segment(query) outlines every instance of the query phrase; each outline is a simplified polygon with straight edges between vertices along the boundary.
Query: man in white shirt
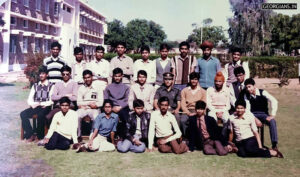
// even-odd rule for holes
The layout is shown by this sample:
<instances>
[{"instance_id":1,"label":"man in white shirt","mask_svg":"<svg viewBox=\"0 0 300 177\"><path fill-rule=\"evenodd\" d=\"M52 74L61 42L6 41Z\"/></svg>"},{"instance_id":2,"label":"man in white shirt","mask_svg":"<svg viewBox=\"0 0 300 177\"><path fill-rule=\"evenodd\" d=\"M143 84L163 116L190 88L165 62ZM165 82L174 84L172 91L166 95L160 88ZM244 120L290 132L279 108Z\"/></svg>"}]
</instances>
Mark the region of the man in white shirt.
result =
<instances>
[{"instance_id":1,"label":"man in white shirt","mask_svg":"<svg viewBox=\"0 0 300 177\"><path fill-rule=\"evenodd\" d=\"M154 85L156 80L156 64L154 61L150 60L149 61L150 50L149 46L143 46L142 45L141 50L142 59L139 59L135 61L133 66L134 74L134 80L137 80L137 74L139 70L144 70L146 71L148 76L147 79L147 83L150 84Z\"/></svg>"},{"instance_id":2,"label":"man in white shirt","mask_svg":"<svg viewBox=\"0 0 300 177\"><path fill-rule=\"evenodd\" d=\"M159 104L159 110L152 112L150 120L149 130L148 143L148 147L150 152L153 151L153 146L154 136L158 137L157 143L159 151L165 153L170 153L172 152L176 154L181 154L188 151L188 146L184 143L179 143L179 139L180 139L182 134L177 123L175 116L169 112L168 113L169 103L169 99L166 97L161 97L158 102Z\"/></svg>"},{"instance_id":3,"label":"man in white shirt","mask_svg":"<svg viewBox=\"0 0 300 177\"><path fill-rule=\"evenodd\" d=\"M83 78L82 75L83 71L87 68L87 64L83 58L83 49L80 47L75 47L74 50L75 61L76 60L71 66L72 70L72 79L76 82L81 85L84 84Z\"/></svg>"},{"instance_id":4,"label":"man in white shirt","mask_svg":"<svg viewBox=\"0 0 300 177\"><path fill-rule=\"evenodd\" d=\"M66 150L70 148L71 141L72 139L74 144L73 146L75 149L77 145L78 146L77 136L78 120L78 116L76 112L70 109L70 105L71 101L68 97L62 97L59 102L60 102L61 111L60 111L55 114L48 132L44 139L45 147L48 150L60 149L61 150Z\"/></svg>"}]
</instances>

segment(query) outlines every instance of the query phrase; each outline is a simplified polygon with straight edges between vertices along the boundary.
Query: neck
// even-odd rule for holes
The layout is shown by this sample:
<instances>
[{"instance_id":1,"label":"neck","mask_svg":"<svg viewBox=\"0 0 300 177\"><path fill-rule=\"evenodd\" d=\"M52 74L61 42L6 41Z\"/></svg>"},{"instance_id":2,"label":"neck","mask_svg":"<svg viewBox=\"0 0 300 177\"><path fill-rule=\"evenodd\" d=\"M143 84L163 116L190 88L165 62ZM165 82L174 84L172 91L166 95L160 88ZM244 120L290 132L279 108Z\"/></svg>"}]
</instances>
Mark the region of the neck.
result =
<instances>
[{"instance_id":1,"label":"neck","mask_svg":"<svg viewBox=\"0 0 300 177\"><path fill-rule=\"evenodd\" d=\"M123 54L118 54L119 57L123 57L125 55Z\"/></svg>"},{"instance_id":2,"label":"neck","mask_svg":"<svg viewBox=\"0 0 300 177\"><path fill-rule=\"evenodd\" d=\"M97 61L101 61L102 58L96 58Z\"/></svg>"},{"instance_id":3,"label":"neck","mask_svg":"<svg viewBox=\"0 0 300 177\"><path fill-rule=\"evenodd\" d=\"M67 112L63 112L61 113L65 116L66 115L68 111Z\"/></svg>"},{"instance_id":4,"label":"neck","mask_svg":"<svg viewBox=\"0 0 300 177\"><path fill-rule=\"evenodd\" d=\"M77 63L81 63L83 61L81 60L77 60L76 59Z\"/></svg>"},{"instance_id":5,"label":"neck","mask_svg":"<svg viewBox=\"0 0 300 177\"><path fill-rule=\"evenodd\" d=\"M58 56L59 55L54 56L56 55L52 55L53 58L57 58Z\"/></svg>"},{"instance_id":6,"label":"neck","mask_svg":"<svg viewBox=\"0 0 300 177\"><path fill-rule=\"evenodd\" d=\"M238 116L239 119L243 118L243 114L239 115Z\"/></svg>"},{"instance_id":7,"label":"neck","mask_svg":"<svg viewBox=\"0 0 300 177\"><path fill-rule=\"evenodd\" d=\"M166 60L167 58L168 57L163 57L165 58L161 57L162 60Z\"/></svg>"},{"instance_id":8,"label":"neck","mask_svg":"<svg viewBox=\"0 0 300 177\"><path fill-rule=\"evenodd\" d=\"M193 89L193 90L197 88L197 85L193 86L195 85L191 85L191 89Z\"/></svg>"},{"instance_id":9,"label":"neck","mask_svg":"<svg viewBox=\"0 0 300 177\"><path fill-rule=\"evenodd\" d=\"M205 56L204 54L203 58L207 60L208 59L210 58L210 54L209 56Z\"/></svg>"},{"instance_id":10,"label":"neck","mask_svg":"<svg viewBox=\"0 0 300 177\"><path fill-rule=\"evenodd\" d=\"M41 80L42 85L43 84L46 83L46 80Z\"/></svg>"},{"instance_id":11,"label":"neck","mask_svg":"<svg viewBox=\"0 0 300 177\"><path fill-rule=\"evenodd\" d=\"M146 84L144 83L137 83L141 86L144 86Z\"/></svg>"},{"instance_id":12,"label":"neck","mask_svg":"<svg viewBox=\"0 0 300 177\"><path fill-rule=\"evenodd\" d=\"M66 83L70 80L64 80L64 83Z\"/></svg>"},{"instance_id":13,"label":"neck","mask_svg":"<svg viewBox=\"0 0 300 177\"><path fill-rule=\"evenodd\" d=\"M111 113L105 113L106 118L110 118Z\"/></svg>"},{"instance_id":14,"label":"neck","mask_svg":"<svg viewBox=\"0 0 300 177\"><path fill-rule=\"evenodd\" d=\"M179 55L182 57L180 58L184 58L183 59L187 57L187 55L181 55L183 54Z\"/></svg>"},{"instance_id":15,"label":"neck","mask_svg":"<svg viewBox=\"0 0 300 177\"><path fill-rule=\"evenodd\" d=\"M218 88L217 86L216 89L218 92L222 90L222 87Z\"/></svg>"}]
</instances>

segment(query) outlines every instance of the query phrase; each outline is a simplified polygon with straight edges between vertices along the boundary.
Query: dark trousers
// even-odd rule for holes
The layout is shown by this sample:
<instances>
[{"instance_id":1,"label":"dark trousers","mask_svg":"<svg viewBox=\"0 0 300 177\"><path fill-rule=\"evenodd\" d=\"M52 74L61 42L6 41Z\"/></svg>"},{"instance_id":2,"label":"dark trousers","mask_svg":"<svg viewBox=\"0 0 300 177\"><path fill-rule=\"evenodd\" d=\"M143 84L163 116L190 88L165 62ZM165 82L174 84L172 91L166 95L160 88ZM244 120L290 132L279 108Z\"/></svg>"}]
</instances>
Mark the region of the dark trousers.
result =
<instances>
[{"instance_id":1,"label":"dark trousers","mask_svg":"<svg viewBox=\"0 0 300 177\"><path fill-rule=\"evenodd\" d=\"M66 150L70 148L71 140L70 140L56 132L54 132L49 141L46 145L45 143L45 148L48 150L60 149L61 150Z\"/></svg>"},{"instance_id":2,"label":"dark trousers","mask_svg":"<svg viewBox=\"0 0 300 177\"><path fill-rule=\"evenodd\" d=\"M119 122L117 126L117 132L116 132L119 137L124 138L126 129L126 123L129 117L129 114L130 110L128 106L127 106L123 108L117 113L119 117Z\"/></svg>"},{"instance_id":3,"label":"dark trousers","mask_svg":"<svg viewBox=\"0 0 300 177\"><path fill-rule=\"evenodd\" d=\"M255 137L254 136L237 142L236 143L238 150L237 155L241 157L263 157L267 158L271 157L269 150L260 149L258 145L258 143Z\"/></svg>"},{"instance_id":4,"label":"dark trousers","mask_svg":"<svg viewBox=\"0 0 300 177\"><path fill-rule=\"evenodd\" d=\"M160 137L157 141L158 146L158 150L163 153L172 153L172 152L176 154L181 154L188 151L189 148L188 148L186 144L181 142L180 144L178 141L179 140L174 140L162 145L158 142L164 139L166 139L170 136L162 138L161 138Z\"/></svg>"},{"instance_id":5,"label":"dark trousers","mask_svg":"<svg viewBox=\"0 0 300 177\"><path fill-rule=\"evenodd\" d=\"M267 113L261 112L252 112L254 115L256 117L263 123L268 125L269 126L271 142L272 142L272 147L276 147L278 141L277 132L277 128L276 121L277 120L273 119L269 122L265 119L270 115L265 114Z\"/></svg>"},{"instance_id":6,"label":"dark trousers","mask_svg":"<svg viewBox=\"0 0 300 177\"><path fill-rule=\"evenodd\" d=\"M44 137L44 131L45 117L49 112L51 110L50 106L43 108L40 106L37 107L33 109L31 107L21 112L20 115L22 123L22 126L25 132L24 137L24 138L28 139L33 135L34 131L30 123L30 121L29 119L33 117L33 115L37 114L37 124L36 131L38 139L43 139Z\"/></svg>"},{"instance_id":7,"label":"dark trousers","mask_svg":"<svg viewBox=\"0 0 300 177\"><path fill-rule=\"evenodd\" d=\"M223 146L221 142L222 141L216 140L206 139L208 140L204 140L203 146L204 146L203 150L204 154L209 155L218 155L222 156L227 155L228 151L228 149Z\"/></svg>"}]
</instances>

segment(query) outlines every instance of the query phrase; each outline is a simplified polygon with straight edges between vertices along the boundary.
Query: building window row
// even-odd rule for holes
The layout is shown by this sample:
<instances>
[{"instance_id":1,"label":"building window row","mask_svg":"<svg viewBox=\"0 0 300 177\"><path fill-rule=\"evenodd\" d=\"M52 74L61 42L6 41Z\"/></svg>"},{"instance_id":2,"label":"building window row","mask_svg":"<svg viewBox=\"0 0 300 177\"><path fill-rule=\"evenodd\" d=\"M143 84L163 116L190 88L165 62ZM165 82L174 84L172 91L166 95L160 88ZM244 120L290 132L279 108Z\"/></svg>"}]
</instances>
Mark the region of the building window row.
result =
<instances>
[{"instance_id":1,"label":"building window row","mask_svg":"<svg viewBox=\"0 0 300 177\"><path fill-rule=\"evenodd\" d=\"M81 6L80 8L80 12L84 11L85 12L87 13L93 17L94 17L99 20L102 21L103 21L106 19L100 15L99 15L96 13L95 13L92 11Z\"/></svg>"},{"instance_id":2,"label":"building window row","mask_svg":"<svg viewBox=\"0 0 300 177\"><path fill-rule=\"evenodd\" d=\"M49 32L49 27L50 29L49 25L39 24L41 23L35 23L35 31L43 31L47 33ZM11 23L12 26L17 26L17 18L12 16L11 19L10 23ZM29 27L29 21L24 19L23 20L23 28L28 29ZM52 26L51 27L51 32L53 32L53 34L57 34L57 28Z\"/></svg>"}]
</instances>

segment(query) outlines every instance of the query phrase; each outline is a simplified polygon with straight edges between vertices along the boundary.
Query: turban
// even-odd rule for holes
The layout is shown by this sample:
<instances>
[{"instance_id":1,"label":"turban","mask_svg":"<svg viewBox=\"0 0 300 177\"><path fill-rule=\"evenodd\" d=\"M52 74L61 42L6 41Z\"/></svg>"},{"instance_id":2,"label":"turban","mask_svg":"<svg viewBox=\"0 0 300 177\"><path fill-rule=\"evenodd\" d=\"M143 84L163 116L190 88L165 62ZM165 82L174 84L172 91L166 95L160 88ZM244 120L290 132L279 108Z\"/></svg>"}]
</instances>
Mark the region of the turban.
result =
<instances>
[{"instance_id":1,"label":"turban","mask_svg":"<svg viewBox=\"0 0 300 177\"><path fill-rule=\"evenodd\" d=\"M217 71L217 73L214 80L217 81L215 80L220 80L224 82L225 80L225 78L223 74L221 74L223 73L219 71L218 73Z\"/></svg>"},{"instance_id":2,"label":"turban","mask_svg":"<svg viewBox=\"0 0 300 177\"><path fill-rule=\"evenodd\" d=\"M203 42L200 46L201 49L204 50L206 48L212 49L214 46L212 42L206 40L206 41Z\"/></svg>"}]
</instances>

